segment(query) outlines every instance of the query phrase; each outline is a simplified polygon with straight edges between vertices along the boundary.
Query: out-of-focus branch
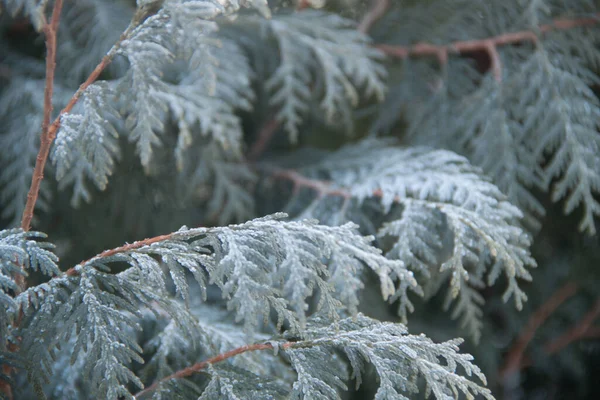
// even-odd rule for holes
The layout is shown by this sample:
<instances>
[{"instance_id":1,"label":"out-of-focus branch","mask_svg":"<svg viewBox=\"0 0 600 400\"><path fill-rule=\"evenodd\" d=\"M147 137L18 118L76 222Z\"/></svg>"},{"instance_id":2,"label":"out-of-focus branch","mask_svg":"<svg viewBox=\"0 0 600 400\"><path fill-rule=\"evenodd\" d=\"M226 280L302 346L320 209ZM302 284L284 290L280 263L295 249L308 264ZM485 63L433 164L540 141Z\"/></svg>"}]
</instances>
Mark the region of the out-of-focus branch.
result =
<instances>
[{"instance_id":1,"label":"out-of-focus branch","mask_svg":"<svg viewBox=\"0 0 600 400\"><path fill-rule=\"evenodd\" d=\"M137 399L157 389L159 385L170 380L185 378L203 370L210 364L214 364L225 360L240 354L253 351L268 350L274 349L274 345L270 343L257 343L259 344L245 345L213 357L209 359L195 364L191 366L178 371L156 382L139 392L133 397ZM285 342L278 345L280 348L285 349L298 345L298 342Z\"/></svg>"},{"instance_id":2,"label":"out-of-focus branch","mask_svg":"<svg viewBox=\"0 0 600 400\"><path fill-rule=\"evenodd\" d=\"M457 53L461 54L482 51L487 53L489 57L492 71L496 80L500 81L502 76L502 68L497 48L504 45L516 44L526 42L537 42L539 38L538 35L547 33L552 31L567 30L578 27L594 25L600 23L600 12L591 17L581 18L568 18L556 19L552 23L539 26L536 31L530 30L507 33L492 37L475 40L458 41L443 45L436 45L428 43L418 43L412 46L399 46L382 44L375 46L390 57L402 58L424 56L435 56L441 61L447 59L449 53Z\"/></svg>"},{"instance_id":3,"label":"out-of-focus branch","mask_svg":"<svg viewBox=\"0 0 600 400\"><path fill-rule=\"evenodd\" d=\"M372 0L372 4L371 8L363 18L359 24L357 29L361 32L367 34L372 27L386 12L389 8L391 4L390 0Z\"/></svg>"},{"instance_id":4,"label":"out-of-focus branch","mask_svg":"<svg viewBox=\"0 0 600 400\"><path fill-rule=\"evenodd\" d=\"M504 380L521 369L521 366L524 360L524 354L527 347L535 335L537 331L548 318L562 304L577 293L578 287L574 282L568 282L552 294L530 318L525 328L509 351L506 357L504 365L500 371L499 375Z\"/></svg>"}]
</instances>

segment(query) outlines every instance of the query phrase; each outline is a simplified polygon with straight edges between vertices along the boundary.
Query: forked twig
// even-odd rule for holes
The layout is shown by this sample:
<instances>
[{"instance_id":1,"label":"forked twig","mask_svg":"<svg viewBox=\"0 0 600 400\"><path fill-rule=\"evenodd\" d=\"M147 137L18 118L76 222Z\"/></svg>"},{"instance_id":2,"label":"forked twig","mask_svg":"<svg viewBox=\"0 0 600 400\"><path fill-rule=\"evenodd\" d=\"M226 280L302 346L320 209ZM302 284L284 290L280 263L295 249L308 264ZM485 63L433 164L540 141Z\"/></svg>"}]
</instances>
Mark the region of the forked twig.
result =
<instances>
[{"instance_id":1,"label":"forked twig","mask_svg":"<svg viewBox=\"0 0 600 400\"><path fill-rule=\"evenodd\" d=\"M33 211L39 193L39 189L43 178L43 172L53 139L49 134L49 128L52 111L52 101L54 78L56 67L56 38L63 4L63 0L56 0L54 6L50 23L45 22L43 28L46 40L46 71L42 127L40 143L40 148L37 156L30 189L27 198L27 202L22 216L21 227L23 230L28 231L33 217ZM17 284L22 288L26 279L22 275L18 275L16 279Z\"/></svg>"},{"instance_id":2,"label":"forked twig","mask_svg":"<svg viewBox=\"0 0 600 400\"><path fill-rule=\"evenodd\" d=\"M475 40L458 41L443 45L438 45L427 43L418 43L412 46L402 46L382 44L375 46L389 56L403 59L413 56L436 56L439 60L441 54L454 53L462 54L482 51L488 54L490 61L490 67L497 81L501 80L502 74L502 68L500 59L497 48L500 46L528 42L536 43L538 40L538 34L544 34L552 31L567 30L578 27L589 26L600 23L600 13L596 13L593 17L579 18L565 18L557 19L549 24L540 25L536 31L529 30L507 33L492 37Z\"/></svg>"},{"instance_id":3,"label":"forked twig","mask_svg":"<svg viewBox=\"0 0 600 400\"><path fill-rule=\"evenodd\" d=\"M48 54L46 62L46 86L44 100L44 117L42 127L41 142L33 174L31 187L28 193L26 205L22 216L21 227L25 232L29 230L33 216L45 167L50 149L61 123L61 117L70 112L88 87L99 77L102 72L110 63L116 55L123 41L125 41L133 31L143 20L147 13L146 9L138 9L129 26L121 35L117 41L75 93L53 122L49 124L52 111L52 93L54 76L56 65L55 59L56 53L56 33L60 11L60 6L57 13L53 12L52 22L49 29L44 28L47 37L48 49ZM55 4L55 11L58 5L62 6L62 0L57 0Z\"/></svg>"},{"instance_id":4,"label":"forked twig","mask_svg":"<svg viewBox=\"0 0 600 400\"><path fill-rule=\"evenodd\" d=\"M509 351L504 365L500 372L501 379L505 379L519 370L523 360L525 351L537 331L541 326L556 310L563 303L577 293L578 287L574 282L568 282L560 288L549 298L541 306L530 318L525 328Z\"/></svg>"}]
</instances>

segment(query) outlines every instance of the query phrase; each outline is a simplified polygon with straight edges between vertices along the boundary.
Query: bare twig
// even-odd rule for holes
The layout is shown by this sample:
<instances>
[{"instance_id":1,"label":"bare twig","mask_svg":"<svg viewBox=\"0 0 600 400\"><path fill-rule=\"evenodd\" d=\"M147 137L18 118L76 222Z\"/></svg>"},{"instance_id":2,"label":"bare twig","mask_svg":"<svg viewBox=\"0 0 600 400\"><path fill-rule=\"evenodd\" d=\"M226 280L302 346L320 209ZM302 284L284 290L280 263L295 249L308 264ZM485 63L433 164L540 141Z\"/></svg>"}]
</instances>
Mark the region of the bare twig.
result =
<instances>
[{"instance_id":1,"label":"bare twig","mask_svg":"<svg viewBox=\"0 0 600 400\"><path fill-rule=\"evenodd\" d=\"M556 19L552 23L539 26L537 31L522 31L507 33L492 37L476 40L458 41L450 43L446 45L437 45L426 43L419 43L413 46L401 46L380 44L375 46L389 56L403 59L413 56L436 56L439 60L441 54L452 53L457 53L461 54L482 51L486 52L490 59L491 69L497 81L501 79L501 66L497 48L499 46L529 42L537 43L538 35L553 31L568 30L577 27L590 26L600 23L600 13L596 13L593 17L581 18L570 18Z\"/></svg>"},{"instance_id":2,"label":"bare twig","mask_svg":"<svg viewBox=\"0 0 600 400\"><path fill-rule=\"evenodd\" d=\"M49 127L52 110L52 99L54 78L56 67L56 38L63 2L62 0L55 1L50 23L45 22L43 29L46 40L46 48L47 52L46 61L46 81L44 95L44 105L42 125L42 129L39 152L37 157L31 185L27 198L27 202L23 214L21 224L21 228L26 231L30 229L30 224L33 217L33 211L38 195L40 186L43 179L43 171L53 139L49 134ZM24 289L25 281L24 276L19 274L14 278L20 289Z\"/></svg>"},{"instance_id":3,"label":"bare twig","mask_svg":"<svg viewBox=\"0 0 600 400\"><path fill-rule=\"evenodd\" d=\"M76 265L84 265L96 258L102 258L109 257L121 253L136 249L159 242L163 241L168 240L172 237L174 233L170 233L168 234L162 235L138 241L115 248L106 250L91 258L83 261ZM75 266L66 271L65 274L68 276L75 276L79 274L77 270L77 266Z\"/></svg>"},{"instance_id":4,"label":"bare twig","mask_svg":"<svg viewBox=\"0 0 600 400\"><path fill-rule=\"evenodd\" d=\"M293 183L295 190L302 188L308 188L317 192L319 197L328 196L339 196L345 198L350 198L352 194L342 189L331 188L329 182L308 178L293 170L270 167L266 167L273 178L289 180ZM171 239L176 232L172 232L164 235L148 238L104 251L89 259L82 261L62 274L56 276L51 279L67 276L75 276L79 275L77 266L84 265L97 258L106 258L121 253L129 251L163 241ZM374 191L374 197L382 197L381 191Z\"/></svg>"},{"instance_id":5,"label":"bare twig","mask_svg":"<svg viewBox=\"0 0 600 400\"><path fill-rule=\"evenodd\" d=\"M52 113L52 101L54 77L56 68L56 38L63 4L63 0L55 0L50 23L45 22L43 28L46 40L47 55L46 60L46 83L44 93L44 105L40 146L36 160L31 183L22 217L21 228L26 231L30 229L36 202L38 198L45 167L52 144L60 125L60 117L71 111L83 93L98 77L115 56L121 44L142 21L149 10L139 9L134 16L130 25L111 49L71 98L67 105L59 114L51 125L50 121ZM12 399L12 390L8 383L0 380L0 393L6 395L8 399ZM21 291L26 289L27 283L23 274L15 274L15 282ZM7 376L12 375L13 368L5 364L1 370ZM18 344L10 343L7 348L12 352L18 351ZM17 328L20 324L23 315L21 311L13 325Z\"/></svg>"},{"instance_id":6,"label":"bare twig","mask_svg":"<svg viewBox=\"0 0 600 400\"><path fill-rule=\"evenodd\" d=\"M597 329L599 327L594 327L593 324L600 316L600 298L596 300L593 306L577 324L562 335L556 339L548 343L544 347L544 351L548 354L553 354L561 350L568 345L573 342L581 339L593 337L598 337L597 334L600 333Z\"/></svg>"},{"instance_id":7,"label":"bare twig","mask_svg":"<svg viewBox=\"0 0 600 400\"><path fill-rule=\"evenodd\" d=\"M362 19L358 26L359 31L365 34L369 32L372 27L386 12L390 6L390 0L372 0L372 6L368 13Z\"/></svg>"},{"instance_id":8,"label":"bare twig","mask_svg":"<svg viewBox=\"0 0 600 400\"><path fill-rule=\"evenodd\" d=\"M27 197L27 202L25 210L23 214L22 227L25 230L29 230L31 219L33 214L33 210L38 194L40 185L43 178L43 169L46 162L52 141L48 139L48 128L50 121L52 110L52 100L54 77L56 66L56 38L63 4L63 0L56 0L54 6L50 22L44 21L43 30L46 42L46 81L44 93L44 104L40 150L36 159L35 169L30 190ZM13 398L12 390L8 382L0 381L0 392L5 394L9 400ZM24 274L19 273L14 276L15 282L20 290L24 290L26 286L26 282ZM9 376L13 373L13 367L4 364L2 371L4 375ZM12 342L7 345L9 351L14 352L18 351L18 346ZM19 325L22 314L20 314L14 325ZM31 209L31 215L29 215L29 209Z\"/></svg>"},{"instance_id":9,"label":"bare twig","mask_svg":"<svg viewBox=\"0 0 600 400\"><path fill-rule=\"evenodd\" d=\"M304 176L295 170L287 169L282 169L268 166L270 167L265 167L274 179L284 179L292 182L295 191L302 188L307 188L315 191L319 197L328 196L339 196L347 199L353 196L347 190L332 188L330 182L309 178ZM104 251L89 259L80 262L76 265L84 265L97 258L104 258L143 247L159 242L171 239L176 232L145 239ZM79 273L76 266L71 268L64 273L68 276L77 276ZM384 194L380 191L375 190L372 194L376 197L380 197ZM53 279L63 276L62 274L52 278Z\"/></svg>"},{"instance_id":10,"label":"bare twig","mask_svg":"<svg viewBox=\"0 0 600 400\"><path fill-rule=\"evenodd\" d=\"M262 127L258 135L257 139L252 145L248 152L246 159L250 162L255 162L263 154L267 147L277 130L280 126L280 124L274 117Z\"/></svg>"},{"instance_id":11,"label":"bare twig","mask_svg":"<svg viewBox=\"0 0 600 400\"><path fill-rule=\"evenodd\" d=\"M545 354L549 356L554 354L560 351L572 343L579 340L600 338L600 326L593 326L593 324L600 315L600 299L598 299L593 306L577 324L557 338L547 342L543 347ZM529 358L521 358L521 360L516 370L522 370L532 365L533 361ZM505 375L507 378L509 375Z\"/></svg>"},{"instance_id":12,"label":"bare twig","mask_svg":"<svg viewBox=\"0 0 600 400\"><path fill-rule=\"evenodd\" d=\"M42 180L45 166L52 143L55 138L61 122L61 117L70 112L84 92L100 75L109 64L115 56L123 41L127 39L133 30L142 22L147 11L142 9L138 10L128 28L123 32L118 40L75 93L50 126L49 124L52 108L51 102L54 73L56 65L55 61L56 45L56 31L58 24L59 9L58 15L54 11L50 28L44 28L47 37L52 37L51 41L47 38L48 50L46 76L46 87L44 99L44 117L42 127L41 142L33 174L31 187L27 196L27 202L22 216L21 229L28 231L30 227ZM62 7L62 0L55 2L55 11L59 3ZM56 14L56 26L53 25L55 21Z\"/></svg>"},{"instance_id":13,"label":"bare twig","mask_svg":"<svg viewBox=\"0 0 600 400\"><path fill-rule=\"evenodd\" d=\"M525 350L539 328L556 309L567 300L577 293L578 287L574 282L568 282L560 288L546 301L542 305L530 318L524 330L509 351L504 365L500 372L500 377L504 380L519 370L520 370Z\"/></svg>"},{"instance_id":14,"label":"bare twig","mask_svg":"<svg viewBox=\"0 0 600 400\"><path fill-rule=\"evenodd\" d=\"M283 179L291 181L294 187L294 192L302 188L307 188L317 192L318 197L331 196L337 196L345 198L349 198L352 197L350 193L342 189L334 189L330 187L331 185L329 182L321 180L313 179L306 177L294 170L268 167L272 177L276 179Z\"/></svg>"},{"instance_id":15,"label":"bare twig","mask_svg":"<svg viewBox=\"0 0 600 400\"><path fill-rule=\"evenodd\" d=\"M176 372L156 382L134 395L136 399L155 390L160 384L173 379L181 379L192 375L206 368L210 364L215 364L240 354L248 352L255 351L274 349L274 345L270 343L258 343L260 344L245 345L227 352L220 354L209 359L195 364L191 366ZM281 348L286 349L300 344L297 342L285 342L278 345Z\"/></svg>"}]
</instances>

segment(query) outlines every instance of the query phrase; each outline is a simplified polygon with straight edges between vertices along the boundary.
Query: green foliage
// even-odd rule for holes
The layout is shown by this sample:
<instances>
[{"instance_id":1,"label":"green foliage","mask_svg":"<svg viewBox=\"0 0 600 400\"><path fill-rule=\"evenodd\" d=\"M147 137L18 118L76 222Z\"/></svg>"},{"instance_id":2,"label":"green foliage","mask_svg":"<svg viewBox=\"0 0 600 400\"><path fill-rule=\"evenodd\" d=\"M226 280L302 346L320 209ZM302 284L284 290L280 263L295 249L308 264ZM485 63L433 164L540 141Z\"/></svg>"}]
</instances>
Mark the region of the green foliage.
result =
<instances>
[{"instance_id":1,"label":"green foliage","mask_svg":"<svg viewBox=\"0 0 600 400\"><path fill-rule=\"evenodd\" d=\"M597 93L600 65L597 3L590 1L461 1L377 2L384 12L369 25L355 23L369 10L354 0L293 2L257 0L65 0L57 36L57 63L51 104L45 101L44 24L49 20L54 1L1 0L0 29L0 197L3 229L0 233L0 366L0 380L11 385L16 398L102 399L327 399L486 398L513 393L501 372L502 355L550 290L577 275L567 261L557 266L553 251L561 233L543 217L553 215L552 202L565 201L564 213L578 212L580 232L594 236L600 208L600 104ZM45 234L14 228L21 220L39 149L42 115L51 105L58 125L35 210L34 227L50 235L50 246ZM93 83L83 85L72 111L60 112L106 54L110 63ZM20 39L17 20L31 21ZM459 350L459 335L476 358ZM549 351L549 345L539 342L533 356ZM592 294L600 281L580 285ZM588 237L592 255L600 247ZM583 355L573 351L573 358L584 365ZM525 359L538 369L538 357Z\"/></svg>"},{"instance_id":2,"label":"green foliage","mask_svg":"<svg viewBox=\"0 0 600 400\"><path fill-rule=\"evenodd\" d=\"M600 104L591 87L598 83L598 27L584 25L573 29L555 29L545 33L540 41L524 37L519 46L497 46L499 75L497 79L489 68L484 74L472 60L450 56L448 63L433 67L430 59L411 59L404 61L400 79L388 99L389 103L380 108L374 130L385 131L402 115L408 125L409 143L433 143L466 155L489 175L510 200L529 214L528 225L539 230L539 219L544 213L544 207L531 191L552 189L552 201L565 200L565 213L572 213L580 204L584 210L579 229L593 235L596 231L594 219L600 212L597 200L598 188L598 116ZM597 4L592 1L557 1L511 2L510 6L500 0L483 3L462 1L457 5L446 5L430 2L391 11L388 23L398 27L392 31L385 19L375 27L373 34L379 41L410 45L420 41L432 43L450 43L468 38L479 39L499 36L508 32L536 32L552 26L552 20L573 16L597 18Z\"/></svg>"}]
</instances>

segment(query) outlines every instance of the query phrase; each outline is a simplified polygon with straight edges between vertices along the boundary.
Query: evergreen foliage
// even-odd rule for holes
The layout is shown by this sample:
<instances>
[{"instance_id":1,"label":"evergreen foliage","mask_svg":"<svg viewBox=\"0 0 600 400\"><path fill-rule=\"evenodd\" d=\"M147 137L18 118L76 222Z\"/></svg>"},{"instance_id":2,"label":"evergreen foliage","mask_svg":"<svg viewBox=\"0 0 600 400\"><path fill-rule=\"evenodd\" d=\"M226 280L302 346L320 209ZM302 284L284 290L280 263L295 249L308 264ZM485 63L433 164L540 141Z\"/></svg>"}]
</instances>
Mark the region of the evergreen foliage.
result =
<instances>
[{"instance_id":1,"label":"evergreen foliage","mask_svg":"<svg viewBox=\"0 0 600 400\"><path fill-rule=\"evenodd\" d=\"M596 231L600 186L600 9L594 0L479 1L237 0L1 0L0 7L0 197L2 225L0 249L0 398L74 399L286 399L529 398L539 393L535 380L519 373L529 366L543 376L576 382L582 396L593 394L587 376L598 357L580 350L561 351L572 342L600 337L595 321L600 315L599 284L592 260L600 260ZM555 249L566 231L572 236L559 258ZM559 368L549 368L547 360L559 353ZM554 211L554 202L563 204L564 213ZM575 226L564 215L577 214ZM559 395L569 386L558 384Z\"/></svg>"}]
</instances>

